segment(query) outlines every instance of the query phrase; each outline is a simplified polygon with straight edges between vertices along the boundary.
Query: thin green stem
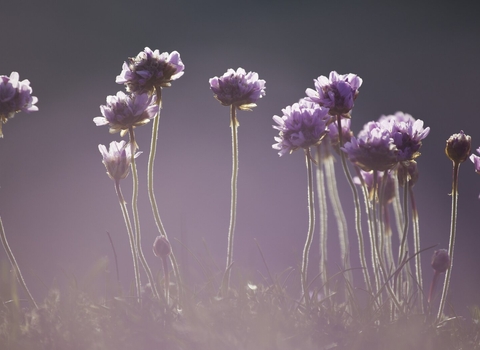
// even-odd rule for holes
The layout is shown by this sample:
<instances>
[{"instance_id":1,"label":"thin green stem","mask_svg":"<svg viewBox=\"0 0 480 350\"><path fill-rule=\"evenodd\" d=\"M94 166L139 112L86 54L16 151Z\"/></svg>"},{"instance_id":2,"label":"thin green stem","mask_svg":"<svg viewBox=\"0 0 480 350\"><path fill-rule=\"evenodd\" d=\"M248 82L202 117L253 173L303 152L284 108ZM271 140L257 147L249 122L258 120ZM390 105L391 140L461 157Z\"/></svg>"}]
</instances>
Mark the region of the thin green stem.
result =
<instances>
[{"instance_id":1,"label":"thin green stem","mask_svg":"<svg viewBox=\"0 0 480 350\"><path fill-rule=\"evenodd\" d=\"M307 310L311 309L310 308L310 298L308 293L307 276L308 264L308 260L309 252L313 238L315 222L314 194L313 187L313 175L311 155L309 149L306 149L305 151L307 174L307 194L308 198L309 220L308 228L307 237L304 247L302 259L301 274L302 294L305 298Z\"/></svg>"},{"instance_id":2,"label":"thin green stem","mask_svg":"<svg viewBox=\"0 0 480 350\"><path fill-rule=\"evenodd\" d=\"M319 265L320 281L322 286L324 286L324 296L328 295L327 261L327 224L328 214L325 190L325 178L323 166L322 164L324 159L321 154L322 145L318 144L316 148L316 160L317 164L316 171L317 195L319 206L319 237L320 235L319 246L320 258Z\"/></svg>"},{"instance_id":3,"label":"thin green stem","mask_svg":"<svg viewBox=\"0 0 480 350\"><path fill-rule=\"evenodd\" d=\"M231 190L231 202L230 219L228 235L226 270L226 274L223 285L223 293L225 297L230 285L230 272L233 261L233 247L234 235L236 220L237 191L238 165L238 128L239 124L236 117L236 110L234 105L231 105L231 120L230 125L232 133L232 167Z\"/></svg>"},{"instance_id":4,"label":"thin green stem","mask_svg":"<svg viewBox=\"0 0 480 350\"><path fill-rule=\"evenodd\" d=\"M138 261L138 257L136 248L135 243L135 238L131 223L128 212L127 206L120 188L119 181L115 181L115 190L119 200L120 205L124 219L127 230L132 255L134 271L135 278L136 292L137 301L140 301L140 295L141 285L139 275Z\"/></svg>"},{"instance_id":5,"label":"thin green stem","mask_svg":"<svg viewBox=\"0 0 480 350\"><path fill-rule=\"evenodd\" d=\"M18 281L26 293L31 302L36 309L38 309L38 306L28 288L25 282L21 272L20 268L8 243L3 225L2 220L0 216L0 237L2 244L10 262L14 269L16 277Z\"/></svg>"},{"instance_id":6,"label":"thin green stem","mask_svg":"<svg viewBox=\"0 0 480 350\"><path fill-rule=\"evenodd\" d=\"M450 267L447 269L441 299L437 317L438 322L442 317L448 293L449 286L453 264L453 258L455 241L456 233L457 209L458 195L458 178L460 163L458 162L453 162L453 170L452 193L452 204L451 219L450 236L448 254L450 258Z\"/></svg>"},{"instance_id":7,"label":"thin green stem","mask_svg":"<svg viewBox=\"0 0 480 350\"><path fill-rule=\"evenodd\" d=\"M362 226L361 221L361 209L358 192L354 183L349 169L346 162L346 158L344 152L340 152L342 165L344 172L352 192L354 198L355 216L356 229L357 237L359 245L359 253L360 261L362 266L365 284L368 291L372 290L369 272L365 254L365 248L363 238ZM341 122L341 116L337 116L337 121L338 125L340 146L341 148L343 145L342 131Z\"/></svg>"},{"instance_id":8,"label":"thin green stem","mask_svg":"<svg viewBox=\"0 0 480 350\"><path fill-rule=\"evenodd\" d=\"M160 112L162 105L162 91L161 87L156 88L157 100L157 104L159 108L157 115L153 120L152 130L152 134L148 164L147 179L149 199L150 201L155 222L159 231L160 235L168 239L166 231L161 220L158 207L156 201L153 184L154 164L156 152L158 136L158 129L160 116ZM170 261L172 265L175 278L177 282L177 287L179 303L181 304L183 294L182 289L182 284L179 269L173 250L169 256Z\"/></svg>"}]
</instances>

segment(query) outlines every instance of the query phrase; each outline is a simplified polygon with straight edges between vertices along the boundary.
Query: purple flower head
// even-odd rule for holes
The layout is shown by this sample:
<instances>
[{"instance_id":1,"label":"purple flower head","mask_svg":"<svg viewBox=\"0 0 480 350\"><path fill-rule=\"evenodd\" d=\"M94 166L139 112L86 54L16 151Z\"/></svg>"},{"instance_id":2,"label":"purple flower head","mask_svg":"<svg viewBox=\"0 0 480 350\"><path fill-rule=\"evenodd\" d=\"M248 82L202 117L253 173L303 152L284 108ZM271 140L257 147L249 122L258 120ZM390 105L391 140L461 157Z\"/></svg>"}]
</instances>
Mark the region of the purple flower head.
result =
<instances>
[{"instance_id":1,"label":"purple flower head","mask_svg":"<svg viewBox=\"0 0 480 350\"><path fill-rule=\"evenodd\" d=\"M170 53L164 52L160 54L158 50L153 51L149 48L145 47L144 51L140 52L136 57L130 58L123 64L121 74L116 77L116 83L125 85L128 92L141 94L146 93L152 94L158 88L171 86L171 82L181 77L184 73L184 65L178 52L174 51Z\"/></svg>"},{"instance_id":2,"label":"purple flower head","mask_svg":"<svg viewBox=\"0 0 480 350\"><path fill-rule=\"evenodd\" d=\"M230 69L222 76L209 79L210 87L214 94L214 96L222 105L227 106L233 105L240 110L249 110L256 106L256 101L264 96L265 96L265 80L258 79L258 74L254 72L247 72L242 68L238 68L237 71Z\"/></svg>"},{"instance_id":3,"label":"purple flower head","mask_svg":"<svg viewBox=\"0 0 480 350\"><path fill-rule=\"evenodd\" d=\"M358 138L352 137L350 142L347 142L342 149L347 155L350 161L358 166L363 170L368 172L372 170L383 171L391 169L397 162L397 156L398 150L393 142L393 140L390 136L390 131L377 122L370 122L365 125L363 130L359 133Z\"/></svg>"},{"instance_id":4,"label":"purple flower head","mask_svg":"<svg viewBox=\"0 0 480 350\"><path fill-rule=\"evenodd\" d=\"M282 118L276 115L272 117L277 124L272 127L280 131L279 136L274 138L278 143L272 146L273 149L279 150L278 154L281 156L287 153L291 153L299 148L307 149L311 146L319 144L328 131L327 125L331 118L328 114L328 109L320 107L319 105L302 99L297 103L282 109L283 114Z\"/></svg>"},{"instance_id":5,"label":"purple flower head","mask_svg":"<svg viewBox=\"0 0 480 350\"><path fill-rule=\"evenodd\" d=\"M134 94L128 95L121 91L120 91L115 95L109 95L106 100L106 105L101 105L100 108L102 115L101 117L95 117L93 120L97 126L108 125L110 126L109 132L112 133L121 132L122 137L131 128L147 124L150 120L154 118L160 108L155 102L155 95L150 96L146 93L138 95Z\"/></svg>"},{"instance_id":6,"label":"purple flower head","mask_svg":"<svg viewBox=\"0 0 480 350\"><path fill-rule=\"evenodd\" d=\"M22 111L27 113L35 111L38 111L38 107L34 105L39 101L37 97L31 95L32 91L29 80L20 81L18 72L12 72L9 77L4 75L0 75L0 138L3 138L2 128L2 124L6 123L9 118L13 118L15 114Z\"/></svg>"},{"instance_id":7,"label":"purple flower head","mask_svg":"<svg viewBox=\"0 0 480 350\"><path fill-rule=\"evenodd\" d=\"M164 258L168 256L171 252L171 246L168 240L163 236L157 236L154 242L153 247L154 256Z\"/></svg>"},{"instance_id":8,"label":"purple flower head","mask_svg":"<svg viewBox=\"0 0 480 350\"><path fill-rule=\"evenodd\" d=\"M475 170L477 174L480 174L480 157L474 154L473 153L470 157L470 159L474 164ZM475 151L480 154L480 148L479 148Z\"/></svg>"},{"instance_id":9,"label":"purple flower head","mask_svg":"<svg viewBox=\"0 0 480 350\"><path fill-rule=\"evenodd\" d=\"M430 129L429 127L424 129L422 120L415 120L411 115L401 112L397 112L393 115L383 116L379 118L379 123L382 124L384 128L389 129L394 143L398 150L397 157L398 162L404 162L413 160L420 156L419 150L422 144L422 140L428 136Z\"/></svg>"},{"instance_id":10,"label":"purple flower head","mask_svg":"<svg viewBox=\"0 0 480 350\"><path fill-rule=\"evenodd\" d=\"M340 143L338 129L338 125L337 120L332 120L328 127L329 132L326 137L330 142L334 149L338 149ZM353 135L353 134L350 128L351 122L351 118L341 118L342 138L343 144L350 141Z\"/></svg>"},{"instance_id":11,"label":"purple flower head","mask_svg":"<svg viewBox=\"0 0 480 350\"><path fill-rule=\"evenodd\" d=\"M123 140L119 142L113 141L111 142L108 151L106 146L100 144L98 148L103 157L103 161L102 161L105 166L107 171L107 175L113 180L117 182L125 178L128 174L131 161L131 149L127 143ZM135 158L139 156L142 152L137 152L134 156Z\"/></svg>"},{"instance_id":12,"label":"purple flower head","mask_svg":"<svg viewBox=\"0 0 480 350\"><path fill-rule=\"evenodd\" d=\"M382 204L385 205L391 202L395 196L395 186L392 173L390 171L386 173L382 171L377 171L377 182L376 191L377 195L375 200L378 201L378 198L383 195ZM360 176L362 176L363 181L367 187L371 201L373 199L374 181L374 171L367 172L360 169ZM358 176L353 179L355 184L362 185L362 181ZM382 184L386 179L386 183L384 188ZM383 189L383 194L379 192Z\"/></svg>"},{"instance_id":13,"label":"purple flower head","mask_svg":"<svg viewBox=\"0 0 480 350\"><path fill-rule=\"evenodd\" d=\"M463 162L468 158L470 154L471 144L471 137L464 134L463 129L460 133L454 134L450 136L450 138L446 141L446 145L445 152L448 158L454 162L454 163L459 164Z\"/></svg>"},{"instance_id":14,"label":"purple flower head","mask_svg":"<svg viewBox=\"0 0 480 350\"><path fill-rule=\"evenodd\" d=\"M308 88L306 91L307 97L310 101L318 103L319 105L330 109L330 115L342 115L347 116L353 107L354 106L354 102L359 92L358 90L362 84L362 79L354 74L339 75L336 71L332 71L328 78L324 76L321 76L314 80L315 90Z\"/></svg>"},{"instance_id":15,"label":"purple flower head","mask_svg":"<svg viewBox=\"0 0 480 350\"><path fill-rule=\"evenodd\" d=\"M435 251L432 257L432 261L431 264L432 268L437 272L435 273L442 273L446 271L450 266L450 258L447 250L445 249L440 249Z\"/></svg>"}]
</instances>

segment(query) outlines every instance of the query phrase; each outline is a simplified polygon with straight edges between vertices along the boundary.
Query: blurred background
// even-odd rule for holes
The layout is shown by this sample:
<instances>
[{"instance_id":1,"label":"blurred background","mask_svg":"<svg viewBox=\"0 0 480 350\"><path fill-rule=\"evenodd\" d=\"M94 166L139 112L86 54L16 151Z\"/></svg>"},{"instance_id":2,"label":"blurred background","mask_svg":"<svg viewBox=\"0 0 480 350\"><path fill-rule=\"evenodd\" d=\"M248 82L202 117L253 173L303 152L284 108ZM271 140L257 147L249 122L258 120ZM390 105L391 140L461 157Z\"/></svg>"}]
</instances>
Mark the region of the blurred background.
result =
<instances>
[{"instance_id":1,"label":"blurred background","mask_svg":"<svg viewBox=\"0 0 480 350\"><path fill-rule=\"evenodd\" d=\"M119 134L110 135L107 127L96 127L92 120L107 97L124 88L114 82L125 60L148 47L162 51L178 50L185 65L185 75L164 90L155 173L155 188L161 216L188 284L205 282L193 253L207 265L224 267L230 206L231 142L228 108L218 104L209 88L208 79L222 74L229 68L242 67L266 80L266 95L252 112L240 112L238 206L234 254L235 268L257 284L266 271L253 239L257 240L272 273L278 274L290 266L296 269L289 288L296 294L299 267L307 229L306 169L302 151L280 158L271 146L277 133L272 127L272 116L304 96L305 89L313 86L313 79L333 71L357 74L364 80L353 111L352 128L356 134L366 122L397 111L408 112L432 128L418 161L421 174L415 190L419 210L422 247L448 248L450 216L452 165L444 154L445 139L461 130L472 136L472 148L480 147L480 121L478 109L480 72L480 26L477 2L289 1L110 1L18 1L2 3L0 75L18 71L21 79L29 79L40 110L31 114L21 113L3 126L4 138L0 140L0 212L11 247L34 295L41 300L51 286L62 284L65 279L83 276L94 262L106 256L113 263L113 255L106 231L110 232L119 256L121 281L127 286L133 277L127 235L112 182L106 174L97 145L121 140ZM478 217L480 213L480 178L469 161L461 166L457 245L451 287L451 300L458 314L468 314L468 307L480 303L480 266ZM144 154L138 158L140 185L139 203L144 251L156 272L162 267L150 250L157 233L146 191L146 169L151 133L151 124L137 129L137 141ZM342 200L349 218L353 220L352 198L341 169L337 168ZM329 252L333 262L339 257L335 224L330 225ZM425 285L430 286L433 249L423 254ZM318 240L316 236L311 253L312 276L317 273ZM357 258L355 228L351 220L349 227L354 264ZM131 197L131 176L121 183L126 199ZM0 250L0 261L7 263L6 253ZM331 273L338 271L332 262Z\"/></svg>"}]
</instances>

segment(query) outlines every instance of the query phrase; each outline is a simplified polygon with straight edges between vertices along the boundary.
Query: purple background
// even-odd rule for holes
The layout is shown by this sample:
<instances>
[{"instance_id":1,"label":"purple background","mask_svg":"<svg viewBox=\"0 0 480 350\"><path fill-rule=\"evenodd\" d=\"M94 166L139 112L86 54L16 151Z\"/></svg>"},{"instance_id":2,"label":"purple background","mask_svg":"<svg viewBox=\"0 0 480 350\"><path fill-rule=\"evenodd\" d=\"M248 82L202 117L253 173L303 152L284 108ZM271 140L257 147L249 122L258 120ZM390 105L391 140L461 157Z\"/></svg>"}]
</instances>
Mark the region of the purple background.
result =
<instances>
[{"instance_id":1,"label":"purple background","mask_svg":"<svg viewBox=\"0 0 480 350\"><path fill-rule=\"evenodd\" d=\"M209 89L208 79L238 66L257 72L266 82L267 94L252 112L239 112L240 159L238 213L234 255L235 267L257 282L265 271L253 239L257 238L272 272L279 273L291 265L298 271L307 228L306 175L303 153L299 152L280 158L271 148L276 131L272 129L272 116L304 96L305 89L313 86L313 79L334 70L340 73L355 73L364 79L353 113L352 128L356 134L367 121L401 110L425 121L432 130L423 147L419 163L421 177L415 189L420 214L422 247L439 243L439 249L448 247L450 215L451 162L444 155L445 139L462 129L473 137L473 148L480 146L478 99L480 91L480 27L474 2L385 2L255 1L232 2L228 1L107 1L94 2L12 1L2 4L0 75L18 71L21 79L29 79L41 111L29 115L22 112L4 126L4 139L0 139L0 211L11 246L34 294L40 299L55 280L61 282L67 275L80 277L102 256L113 257L105 231L111 232L121 261L120 275L125 284L132 278L127 236L112 182L106 175L97 146L121 139L118 134L110 135L107 127L96 127L92 119L100 114L99 105L123 87L114 83L124 60L147 47L162 51L179 51L186 67L185 75L164 91L154 182L161 215L187 280L202 274L195 260L175 239L180 240L206 264L210 261L202 243L203 238L218 265L224 268L230 199L231 149L228 109L217 102ZM478 218L480 213L480 180L469 161L461 169L457 244L451 289L456 312L466 314L466 307L479 302L480 266ZM161 268L150 249L157 233L146 192L146 167L152 126L137 129L137 140L144 153L138 159L140 181L140 210L144 249L152 267ZM347 215L353 217L350 189L346 186L341 169L337 168ZM431 281L430 258L433 251L423 254L426 289ZM335 229L332 225L330 256L338 254ZM131 177L121 183L127 199L131 196ZM318 240L313 241L311 265L318 259ZM352 248L357 244L353 225L349 225ZM288 288L297 289L298 272ZM7 262L2 249L0 260Z\"/></svg>"}]
</instances>

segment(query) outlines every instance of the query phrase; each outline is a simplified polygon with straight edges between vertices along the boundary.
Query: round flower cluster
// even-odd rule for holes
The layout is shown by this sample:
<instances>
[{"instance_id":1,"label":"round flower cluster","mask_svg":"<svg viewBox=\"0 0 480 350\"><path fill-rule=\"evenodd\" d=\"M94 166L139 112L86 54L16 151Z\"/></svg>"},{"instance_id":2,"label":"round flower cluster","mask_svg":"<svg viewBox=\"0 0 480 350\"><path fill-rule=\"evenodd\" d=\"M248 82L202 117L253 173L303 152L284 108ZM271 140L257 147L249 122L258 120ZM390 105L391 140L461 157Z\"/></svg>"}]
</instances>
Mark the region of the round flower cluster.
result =
<instances>
[{"instance_id":1,"label":"round flower cluster","mask_svg":"<svg viewBox=\"0 0 480 350\"><path fill-rule=\"evenodd\" d=\"M121 132L122 136L131 128L147 124L157 114L159 107L155 102L155 95L141 94L134 94L128 95L121 91L120 91L115 95L108 96L106 100L106 105L101 105L100 108L102 115L93 119L97 126L106 125L110 126L110 133Z\"/></svg>"},{"instance_id":2,"label":"round flower cluster","mask_svg":"<svg viewBox=\"0 0 480 350\"><path fill-rule=\"evenodd\" d=\"M221 77L214 77L209 80L211 90L212 90L215 95L214 97L224 106L230 106L232 105L241 110L250 110L257 105L254 103L265 95L265 80L259 79L258 74L254 72L247 72L242 68L238 68L237 71L230 69Z\"/></svg>"},{"instance_id":3,"label":"round flower cluster","mask_svg":"<svg viewBox=\"0 0 480 350\"><path fill-rule=\"evenodd\" d=\"M272 127L280 131L279 136L274 138L278 143L273 145L272 148L278 150L278 154L281 156L287 153L290 153L300 148L308 149L309 147L320 143L322 139L328 132L328 125L332 118L328 113L328 109L322 107L315 103L302 99L297 103L282 109L283 115L282 117L276 115L272 118L278 125Z\"/></svg>"},{"instance_id":4,"label":"round flower cluster","mask_svg":"<svg viewBox=\"0 0 480 350\"><path fill-rule=\"evenodd\" d=\"M386 116L382 116L379 121L367 123L359 134L357 138L353 137L350 141L346 143L342 149L351 161L365 171L385 171L391 169L400 162L407 167L408 163L413 161L420 155L419 150L422 144L422 140L429 134L430 128L423 128L423 121L415 119L409 115L398 111L395 115Z\"/></svg>"},{"instance_id":5,"label":"round flower cluster","mask_svg":"<svg viewBox=\"0 0 480 350\"><path fill-rule=\"evenodd\" d=\"M37 97L31 95L32 91L29 80L20 81L18 72L12 72L9 77L4 75L0 75L0 138L3 137L2 128L2 124L6 123L8 119L14 117L15 114L22 111L27 113L35 111L38 111L38 107L34 105L39 101Z\"/></svg>"},{"instance_id":6,"label":"round flower cluster","mask_svg":"<svg viewBox=\"0 0 480 350\"><path fill-rule=\"evenodd\" d=\"M121 74L117 76L116 83L121 84L125 84L127 91L133 93L147 93L151 94L156 90L162 87L167 87L171 85L171 82L181 77L184 73L184 65L178 52L174 51L170 53L164 52L160 54L158 50L153 51L147 46L144 51L140 52L136 57L128 59L128 62L124 62Z\"/></svg>"},{"instance_id":7,"label":"round flower cluster","mask_svg":"<svg viewBox=\"0 0 480 350\"><path fill-rule=\"evenodd\" d=\"M336 116L339 115L348 116L354 105L354 101L358 95L359 91L358 90L363 82L361 78L354 74L339 75L336 71L332 71L328 78L325 76L321 76L314 80L315 90L310 88L306 90L307 99L318 104L323 107L329 108L329 113Z\"/></svg>"}]
</instances>

